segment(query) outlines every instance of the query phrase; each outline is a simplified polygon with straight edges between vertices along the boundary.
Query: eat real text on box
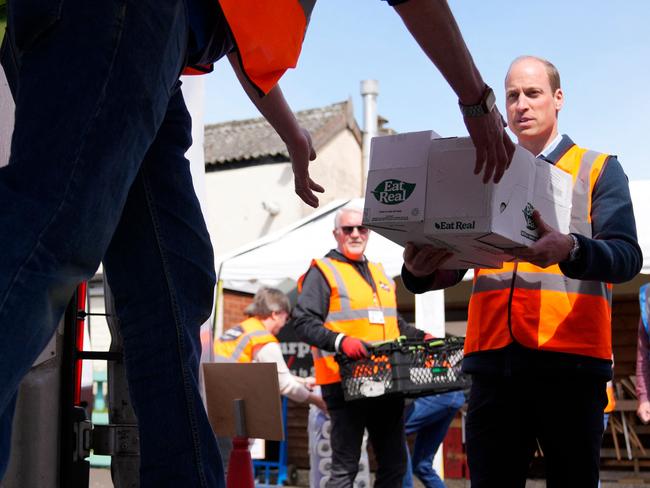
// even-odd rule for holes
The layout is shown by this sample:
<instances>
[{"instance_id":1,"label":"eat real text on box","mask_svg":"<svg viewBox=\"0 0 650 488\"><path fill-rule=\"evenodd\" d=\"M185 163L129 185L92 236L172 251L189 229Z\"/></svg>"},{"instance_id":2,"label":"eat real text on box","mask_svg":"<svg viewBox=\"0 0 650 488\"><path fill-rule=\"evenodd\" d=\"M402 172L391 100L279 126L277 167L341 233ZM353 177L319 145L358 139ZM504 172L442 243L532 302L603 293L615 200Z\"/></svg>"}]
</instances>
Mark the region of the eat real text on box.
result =
<instances>
[{"instance_id":1,"label":"eat real text on box","mask_svg":"<svg viewBox=\"0 0 650 488\"><path fill-rule=\"evenodd\" d=\"M511 165L498 184L482 182L482 175L474 175L475 151L470 138L440 138L433 130L373 138L371 145L370 163L365 200L364 224L402 246L409 241L419 244L428 244L453 251L453 256L443 267L450 269L481 267L498 267L513 258L506 251L515 247L529 246L539 238L532 214L534 209L539 210L545 222L564 233L568 232L570 220L572 175L536 158L529 152L517 145Z\"/></svg>"}]
</instances>

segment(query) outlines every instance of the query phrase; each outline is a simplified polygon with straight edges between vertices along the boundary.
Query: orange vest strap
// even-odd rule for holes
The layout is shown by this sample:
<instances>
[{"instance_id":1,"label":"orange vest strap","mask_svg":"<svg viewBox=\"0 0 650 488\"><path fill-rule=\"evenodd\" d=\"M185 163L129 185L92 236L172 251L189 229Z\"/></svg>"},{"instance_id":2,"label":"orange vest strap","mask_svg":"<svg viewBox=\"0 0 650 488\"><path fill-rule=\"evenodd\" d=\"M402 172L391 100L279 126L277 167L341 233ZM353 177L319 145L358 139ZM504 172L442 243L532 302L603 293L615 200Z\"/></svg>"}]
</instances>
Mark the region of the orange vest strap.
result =
<instances>
[{"instance_id":1,"label":"orange vest strap","mask_svg":"<svg viewBox=\"0 0 650 488\"><path fill-rule=\"evenodd\" d=\"M501 269L495 270L476 269L472 294L469 307L467 334L465 344L465 354L502 348L515 341L528 348L562 352L606 359L611 358L611 317L612 285L604 282L574 280L563 275L558 265L542 268L524 262L518 263L505 263ZM607 155L572 146L557 162L556 167L572 175L572 205L570 230L591 238L591 199L594 187L607 159Z\"/></svg>"},{"instance_id":2,"label":"orange vest strap","mask_svg":"<svg viewBox=\"0 0 650 488\"><path fill-rule=\"evenodd\" d=\"M249 318L237 326L227 330L215 343L214 348L215 356L217 360L222 360L233 362L250 362L253 360L254 348L260 346L273 342L278 342L276 337L265 329L261 322L256 318Z\"/></svg>"},{"instance_id":3,"label":"orange vest strap","mask_svg":"<svg viewBox=\"0 0 650 488\"><path fill-rule=\"evenodd\" d=\"M286 70L296 66L300 53L309 18L315 2L310 0L219 0L221 6L236 43L243 69L249 79L263 94L267 94L275 86Z\"/></svg>"},{"instance_id":4,"label":"orange vest strap","mask_svg":"<svg viewBox=\"0 0 650 488\"><path fill-rule=\"evenodd\" d=\"M182 75L189 76L201 75L211 73L213 70L213 64L207 65L198 65L188 66L183 69Z\"/></svg>"},{"instance_id":5,"label":"orange vest strap","mask_svg":"<svg viewBox=\"0 0 650 488\"><path fill-rule=\"evenodd\" d=\"M397 308L394 282L386 275L381 266L374 263L367 263L374 283L374 288L361 276L356 268L349 263L327 258L312 261L311 266L318 268L329 285L331 290L328 314L323 325L330 330L359 338L370 342L374 341L395 339L400 335L397 323ZM338 364L335 360L335 354L312 347L316 380L318 384L329 384L341 381ZM370 323L370 310L381 310L384 320L383 324ZM302 290L303 277L299 282L299 290Z\"/></svg>"}]
</instances>

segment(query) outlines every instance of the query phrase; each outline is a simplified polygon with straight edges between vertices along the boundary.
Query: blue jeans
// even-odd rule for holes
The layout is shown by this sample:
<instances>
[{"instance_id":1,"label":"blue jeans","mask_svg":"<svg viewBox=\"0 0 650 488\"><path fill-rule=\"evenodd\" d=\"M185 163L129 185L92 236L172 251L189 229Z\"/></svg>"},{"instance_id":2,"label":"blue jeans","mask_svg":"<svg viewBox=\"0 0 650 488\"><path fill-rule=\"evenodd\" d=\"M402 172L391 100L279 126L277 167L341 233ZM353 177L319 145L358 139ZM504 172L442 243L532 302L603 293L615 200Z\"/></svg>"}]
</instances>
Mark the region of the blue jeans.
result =
<instances>
[{"instance_id":1,"label":"blue jeans","mask_svg":"<svg viewBox=\"0 0 650 488\"><path fill-rule=\"evenodd\" d=\"M426 488L444 488L445 485L433 468L433 459L446 434L448 428L456 413L462 406L465 400L463 392L459 391L417 398L407 409L406 413L405 430L407 435L416 433L416 438L412 458L406 447L408 460L406 473L403 480L403 488L413 488L413 483L412 475L416 475Z\"/></svg>"},{"instance_id":2,"label":"blue jeans","mask_svg":"<svg viewBox=\"0 0 650 488\"><path fill-rule=\"evenodd\" d=\"M0 458L0 480L6 470L15 398L19 382L53 333L77 283L92 276L102 259L113 294L123 336L129 389L140 426L141 485L145 487L221 487L224 483L220 455L199 394L198 371L200 353L199 328L211 311L214 280L213 257L208 234L192 184L185 153L190 144L191 121L179 89L178 77L184 63L188 34L188 24L183 0L116 0L97 2L82 0L8 0L8 30L2 46L2 62L17 106L10 165L0 170Z\"/></svg>"}]
</instances>

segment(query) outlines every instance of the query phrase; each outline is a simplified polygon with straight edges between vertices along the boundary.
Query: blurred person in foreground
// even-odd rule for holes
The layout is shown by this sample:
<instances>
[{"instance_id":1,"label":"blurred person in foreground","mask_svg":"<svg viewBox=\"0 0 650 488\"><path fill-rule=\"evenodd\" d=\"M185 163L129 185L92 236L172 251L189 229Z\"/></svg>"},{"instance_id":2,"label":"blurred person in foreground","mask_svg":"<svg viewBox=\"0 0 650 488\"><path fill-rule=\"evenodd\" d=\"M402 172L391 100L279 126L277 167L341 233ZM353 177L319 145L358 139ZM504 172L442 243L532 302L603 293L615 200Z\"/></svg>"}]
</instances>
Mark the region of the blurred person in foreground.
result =
<instances>
[{"instance_id":1,"label":"blurred person in foreground","mask_svg":"<svg viewBox=\"0 0 650 488\"><path fill-rule=\"evenodd\" d=\"M208 72L214 62L227 56L243 88L286 145L293 166L295 191L306 204L316 207L323 188L309 177L309 163L316 158L309 133L298 125L277 82L287 69L296 66L315 0L122 0L111 2L89 2L82 0L7 0L7 26L0 57L15 103L15 123L8 166L0 169L0 347L0 480L4 475L10 457L11 429L19 383L53 334L76 285L94 275L101 261L112 292L124 342L124 359L131 398L138 421L140 448L140 481L143 486L223 487L223 475L217 447L199 392L199 327L211 313L215 275L210 239L193 187L186 153L191 144L191 120L180 89L179 74ZM498 180L509 164L513 149L494 104L494 95L475 66L448 5L442 0L390 0L406 26L458 95L468 131L477 149L475 173Z\"/></svg>"},{"instance_id":2,"label":"blurred person in foreground","mask_svg":"<svg viewBox=\"0 0 650 488\"><path fill-rule=\"evenodd\" d=\"M364 254L370 233L369 228L362 226L362 209L351 204L336 211L333 234L338 246L322 258L313 260L309 269L299 282L299 297L293 313L293 325L299 338L312 346L316 380L327 406L331 420L331 438L332 456L331 475L326 487L351 487L357 473L364 430L366 428L378 463L375 487L400 487L406 468L406 459L404 429L404 402L402 398L381 396L345 402L338 365L334 357L337 352L355 360L368 357L368 344L396 339L401 335L420 340L431 337L406 323L397 313L396 291L394 283L380 264L368 261Z\"/></svg>"},{"instance_id":3,"label":"blurred person in foreground","mask_svg":"<svg viewBox=\"0 0 650 488\"><path fill-rule=\"evenodd\" d=\"M611 306L613 284L630 280L639 272L642 262L627 178L616 157L578 147L569 137L558 133L558 115L565 101L558 71L549 61L529 55L514 59L505 79L506 105L509 126L518 138L518 143L534 155L573 175L573 201L569 234L563 234L547 225L536 210L534 216L540 239L530 247L511 250L518 262L505 263L501 269L475 269L469 310L463 367L473 378L467 413L467 451L472 487L522 487L538 440L545 459L548 487L597 487L599 478L600 447L603 431L603 411L607 403L606 382L612 378ZM402 276L406 287L417 294L458 284L467 270L439 270L450 254L430 246L417 247L410 244L405 248Z\"/></svg>"}]
</instances>

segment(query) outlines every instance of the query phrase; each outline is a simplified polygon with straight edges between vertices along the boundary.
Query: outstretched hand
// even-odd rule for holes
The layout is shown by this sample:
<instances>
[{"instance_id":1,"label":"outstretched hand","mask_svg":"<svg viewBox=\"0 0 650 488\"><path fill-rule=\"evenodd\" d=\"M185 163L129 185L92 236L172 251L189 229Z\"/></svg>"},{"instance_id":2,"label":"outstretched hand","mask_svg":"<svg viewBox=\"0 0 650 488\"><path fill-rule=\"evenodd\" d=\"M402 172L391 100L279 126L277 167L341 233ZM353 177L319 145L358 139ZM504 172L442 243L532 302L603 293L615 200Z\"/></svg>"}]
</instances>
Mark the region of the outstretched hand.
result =
<instances>
[{"instance_id":1,"label":"outstretched hand","mask_svg":"<svg viewBox=\"0 0 650 488\"><path fill-rule=\"evenodd\" d=\"M573 240L570 235L564 234L554 229L544 222L538 210L533 211L533 219L538 228L539 238L533 245L527 248L518 248L510 250L509 253L520 260L528 262L540 267L545 268L563 261L567 260L570 252L573 247Z\"/></svg>"},{"instance_id":2,"label":"outstretched hand","mask_svg":"<svg viewBox=\"0 0 650 488\"><path fill-rule=\"evenodd\" d=\"M313 192L324 193L324 188L312 180L309 175L309 162L316 159L316 153L313 147L311 137L307 129L301 128L298 134L291 140L286 142L287 147L292 164L294 179L295 192L305 203L315 208L320 204L318 198Z\"/></svg>"},{"instance_id":3,"label":"outstretched hand","mask_svg":"<svg viewBox=\"0 0 650 488\"><path fill-rule=\"evenodd\" d=\"M515 147L505 130L505 123L496 106L490 113L480 117L464 117L465 124L476 150L476 160L474 174L479 174L483 171L483 182L488 183L492 177L494 182L498 183L509 166L515 151Z\"/></svg>"}]
</instances>

